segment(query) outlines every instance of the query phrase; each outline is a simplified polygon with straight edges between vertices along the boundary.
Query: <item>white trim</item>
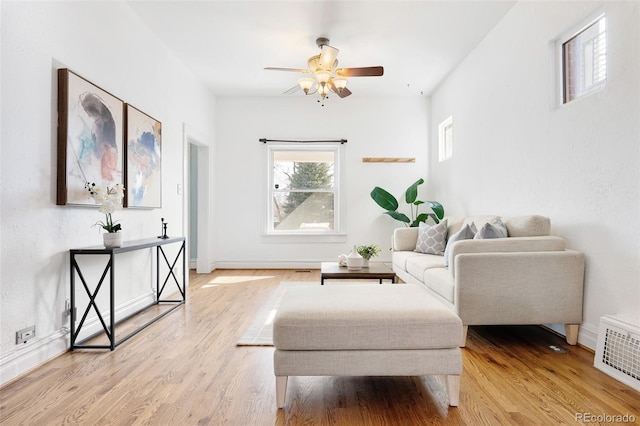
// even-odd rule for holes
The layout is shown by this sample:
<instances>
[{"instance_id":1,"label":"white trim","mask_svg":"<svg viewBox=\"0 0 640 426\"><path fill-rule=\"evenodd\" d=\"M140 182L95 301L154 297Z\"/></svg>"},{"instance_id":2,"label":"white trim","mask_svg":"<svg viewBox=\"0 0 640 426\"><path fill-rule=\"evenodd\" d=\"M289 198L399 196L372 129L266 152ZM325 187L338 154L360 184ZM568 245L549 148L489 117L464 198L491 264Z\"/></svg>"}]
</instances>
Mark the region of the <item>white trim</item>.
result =
<instances>
[{"instance_id":1,"label":"white trim","mask_svg":"<svg viewBox=\"0 0 640 426\"><path fill-rule=\"evenodd\" d=\"M564 75L563 52L563 44L575 37L603 17L606 17L605 6L599 6L596 10L588 15L577 23L561 34L551 43L554 47L555 67L555 80L554 107L559 108L565 106L578 99L589 95L602 89L606 86L606 80L601 86L565 103L564 100Z\"/></svg>"},{"instance_id":2,"label":"white trim","mask_svg":"<svg viewBox=\"0 0 640 426\"><path fill-rule=\"evenodd\" d=\"M320 269L320 263L327 260L320 260L314 261L308 260L306 261L284 261L280 262L268 261L223 261L217 262L216 267L222 269Z\"/></svg>"},{"instance_id":3,"label":"white trim","mask_svg":"<svg viewBox=\"0 0 640 426\"><path fill-rule=\"evenodd\" d=\"M343 243L347 241L347 233L291 233L281 232L283 233L271 234L264 233L260 236L263 243Z\"/></svg>"},{"instance_id":4,"label":"white trim","mask_svg":"<svg viewBox=\"0 0 640 426\"><path fill-rule=\"evenodd\" d=\"M32 341L20 346L15 350L3 356L0 360L0 386L5 384L27 373L37 367L66 352L69 348L68 329L64 328L48 336Z\"/></svg>"},{"instance_id":5,"label":"white trim","mask_svg":"<svg viewBox=\"0 0 640 426\"><path fill-rule=\"evenodd\" d=\"M262 213L263 229L262 238L273 242L346 242L346 235L344 231L344 214L343 209L345 192L343 188L344 177L344 144L337 145L332 143L322 144L312 144L306 145L286 143L268 143L267 145L265 161L267 178L263 205L261 209ZM273 167L272 160L274 151L329 151L334 152L334 229L330 231L307 232L301 231L279 231L273 230L273 205L271 191L274 186L273 177Z\"/></svg>"},{"instance_id":6,"label":"white trim","mask_svg":"<svg viewBox=\"0 0 640 426\"><path fill-rule=\"evenodd\" d=\"M438 152L439 162L442 162L448 159L452 158L453 152L453 119L451 115L439 124L438 129ZM450 150L447 151L446 142L446 134L445 132L447 128L451 128L451 133Z\"/></svg>"},{"instance_id":7,"label":"white trim","mask_svg":"<svg viewBox=\"0 0 640 426\"><path fill-rule=\"evenodd\" d=\"M199 237L197 243L197 250L196 269L198 273L208 273L214 270L210 267L214 262L211 247L211 226L212 196L210 190L213 186L213 161L214 149L212 145L206 145L207 137L184 122L183 127L183 136L184 174L183 179L185 191L183 198L183 234L189 236L189 213L191 188L188 183L190 170L189 163L189 144L195 145L198 150L198 222L197 227ZM187 255L190 260L189 245L186 243Z\"/></svg>"},{"instance_id":8,"label":"white trim","mask_svg":"<svg viewBox=\"0 0 640 426\"><path fill-rule=\"evenodd\" d=\"M136 313L153 303L155 299L154 295L155 291L148 291L146 293L127 301L116 307L115 311L116 321L121 318L123 318ZM103 331L103 327L96 315L86 319L82 327L82 334L78 336L77 341L81 340L96 333ZM109 312L101 312L104 320L108 324L111 318ZM80 320L82 313L80 310L81 307L76 307L78 314L77 320ZM116 333L116 338L118 338L117 331Z\"/></svg>"},{"instance_id":9,"label":"white trim","mask_svg":"<svg viewBox=\"0 0 640 426\"><path fill-rule=\"evenodd\" d=\"M53 358L67 351L70 345L69 338L69 330L65 327L48 336L37 338L25 344L17 346L15 350L3 355L0 359L0 386L51 360ZM122 318L137 312L155 301L154 292L148 292L136 298L126 302L116 308L116 317ZM82 330L82 336L89 336L103 330L97 315L86 320ZM110 316L107 312L103 317L105 321L109 321Z\"/></svg>"}]
</instances>

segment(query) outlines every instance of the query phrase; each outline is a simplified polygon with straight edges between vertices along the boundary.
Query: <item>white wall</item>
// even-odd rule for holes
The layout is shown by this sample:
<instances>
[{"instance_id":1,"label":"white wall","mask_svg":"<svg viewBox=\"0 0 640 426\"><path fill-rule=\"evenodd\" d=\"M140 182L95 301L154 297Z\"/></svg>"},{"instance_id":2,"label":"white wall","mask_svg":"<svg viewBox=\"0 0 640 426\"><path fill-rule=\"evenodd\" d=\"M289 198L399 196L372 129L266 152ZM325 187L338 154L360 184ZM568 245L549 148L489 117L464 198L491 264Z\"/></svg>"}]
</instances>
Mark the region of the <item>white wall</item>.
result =
<instances>
[{"instance_id":1,"label":"white wall","mask_svg":"<svg viewBox=\"0 0 640 426\"><path fill-rule=\"evenodd\" d=\"M604 314L619 314L640 325L640 173L640 31L640 2L606 2L608 53L608 80L603 90L561 107L554 105L555 87L555 62L549 44L594 12L601 3L585 2L519 2L432 95L430 182L436 195L452 213L459 215L492 213L506 216L541 214L551 217L553 234L565 237L570 247L584 252L586 256L584 319L580 333L580 342L594 349L599 319ZM453 115L454 153L452 160L437 163L437 125L449 115Z\"/></svg>"},{"instance_id":2,"label":"white wall","mask_svg":"<svg viewBox=\"0 0 640 426\"><path fill-rule=\"evenodd\" d=\"M428 101L425 97L383 99L354 96L342 99L333 96L322 108L313 97L296 96L277 98L218 98L216 105L216 195L219 202L216 208L216 239L217 267L280 267L319 266L320 261L334 260L339 254L347 253L353 244L374 243L382 247L382 255L375 260L390 260L390 237L393 229L401 224L382 214L382 210L372 200L369 195L374 186L381 186L400 198L408 186L427 173ZM283 244L276 239L263 236L266 198L266 146L257 140L261 138L295 140L346 139L344 189L346 193L346 237L340 242L311 243L306 239L299 243ZM362 162L362 157L416 157L415 163L380 164ZM419 195L426 197L423 187Z\"/></svg>"},{"instance_id":3,"label":"white wall","mask_svg":"<svg viewBox=\"0 0 640 426\"><path fill-rule=\"evenodd\" d=\"M126 241L159 235L161 216L169 223L169 235L186 235L184 214L185 190L178 196L177 185L185 185L185 149L183 145L183 124L188 123L205 134L212 135L215 100L212 94L178 63L146 28L126 4L118 2L3 2L2 7L1 180L1 304L0 349L1 383L66 350L68 319L64 313L65 301L69 296L69 249L101 244L100 231L91 225L103 218L96 209L55 205L56 183L56 68L67 67L120 98L161 121L163 125L162 155L163 208L154 210L125 210L113 214L122 222ZM118 261L118 280L126 281L119 289L117 304L143 299L150 294L151 252L123 255ZM15 331L35 324L37 337L25 345L15 345ZM94 271L103 266L104 262L88 261L88 269Z\"/></svg>"}]
</instances>

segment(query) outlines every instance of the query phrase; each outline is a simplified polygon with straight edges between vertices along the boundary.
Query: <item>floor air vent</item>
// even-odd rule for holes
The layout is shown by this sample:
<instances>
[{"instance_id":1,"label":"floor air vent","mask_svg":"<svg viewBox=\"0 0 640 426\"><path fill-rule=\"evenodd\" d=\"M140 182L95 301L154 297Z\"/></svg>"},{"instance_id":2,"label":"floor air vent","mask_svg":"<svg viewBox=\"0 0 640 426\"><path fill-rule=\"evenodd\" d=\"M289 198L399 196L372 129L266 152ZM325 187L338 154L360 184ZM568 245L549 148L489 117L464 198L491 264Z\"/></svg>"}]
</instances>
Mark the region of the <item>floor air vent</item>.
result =
<instances>
[{"instance_id":1,"label":"floor air vent","mask_svg":"<svg viewBox=\"0 0 640 426\"><path fill-rule=\"evenodd\" d=\"M594 365L597 368L623 383L627 384L636 390L640 391L640 328L609 316L601 317Z\"/></svg>"}]
</instances>

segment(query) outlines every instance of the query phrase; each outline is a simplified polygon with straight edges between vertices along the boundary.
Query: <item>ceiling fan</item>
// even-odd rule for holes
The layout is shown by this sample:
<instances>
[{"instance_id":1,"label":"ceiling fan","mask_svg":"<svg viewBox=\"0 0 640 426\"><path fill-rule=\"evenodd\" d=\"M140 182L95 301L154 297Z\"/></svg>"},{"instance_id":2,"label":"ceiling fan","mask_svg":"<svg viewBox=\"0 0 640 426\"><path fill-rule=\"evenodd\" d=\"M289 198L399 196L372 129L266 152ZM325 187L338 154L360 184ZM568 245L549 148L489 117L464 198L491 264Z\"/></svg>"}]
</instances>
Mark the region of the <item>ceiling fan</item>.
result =
<instances>
[{"instance_id":1,"label":"ceiling fan","mask_svg":"<svg viewBox=\"0 0 640 426\"><path fill-rule=\"evenodd\" d=\"M308 59L308 69L268 67L264 68L265 70L286 71L313 75L310 77L304 77L299 79L297 85L284 92L286 94L293 93L301 88L306 95L318 93L320 97L319 102L324 101L330 91L336 93L341 99L353 94L346 86L348 82L347 77L382 76L384 71L382 66L347 68L337 68L338 63L337 56L339 50L329 45L329 39L320 36L316 41L317 46L321 49L321 53Z\"/></svg>"}]
</instances>

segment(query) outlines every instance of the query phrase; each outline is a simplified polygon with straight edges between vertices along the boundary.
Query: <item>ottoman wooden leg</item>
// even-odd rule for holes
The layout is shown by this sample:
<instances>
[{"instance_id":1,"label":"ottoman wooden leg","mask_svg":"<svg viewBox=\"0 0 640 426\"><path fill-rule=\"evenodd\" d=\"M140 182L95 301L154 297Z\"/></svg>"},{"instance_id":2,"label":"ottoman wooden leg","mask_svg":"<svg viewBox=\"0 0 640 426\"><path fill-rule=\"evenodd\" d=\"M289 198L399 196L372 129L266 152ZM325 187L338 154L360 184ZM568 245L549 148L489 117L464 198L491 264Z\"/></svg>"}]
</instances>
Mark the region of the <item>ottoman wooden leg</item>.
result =
<instances>
[{"instance_id":1,"label":"ottoman wooden leg","mask_svg":"<svg viewBox=\"0 0 640 426\"><path fill-rule=\"evenodd\" d=\"M459 406L460 375L447 375L446 378L447 391L449 398L449 406Z\"/></svg>"},{"instance_id":2,"label":"ottoman wooden leg","mask_svg":"<svg viewBox=\"0 0 640 426\"><path fill-rule=\"evenodd\" d=\"M286 391L288 376L276 376L276 392L277 408L283 408L285 404Z\"/></svg>"}]
</instances>

